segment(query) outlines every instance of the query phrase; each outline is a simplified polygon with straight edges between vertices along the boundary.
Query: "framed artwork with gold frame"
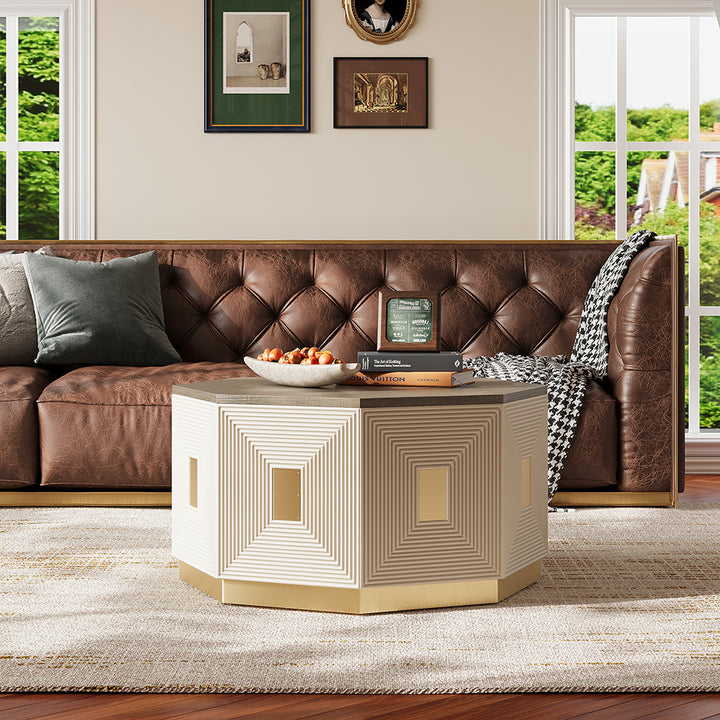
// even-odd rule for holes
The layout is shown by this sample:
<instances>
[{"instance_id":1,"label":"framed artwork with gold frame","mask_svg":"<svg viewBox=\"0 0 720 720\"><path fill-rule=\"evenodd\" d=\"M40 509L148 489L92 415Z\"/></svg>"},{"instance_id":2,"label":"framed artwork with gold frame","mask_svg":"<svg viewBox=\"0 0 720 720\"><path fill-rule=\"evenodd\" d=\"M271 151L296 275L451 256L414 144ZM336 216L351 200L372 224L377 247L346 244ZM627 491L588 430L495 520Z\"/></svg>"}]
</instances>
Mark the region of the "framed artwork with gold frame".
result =
<instances>
[{"instance_id":1,"label":"framed artwork with gold frame","mask_svg":"<svg viewBox=\"0 0 720 720\"><path fill-rule=\"evenodd\" d=\"M361 39L380 44L388 43L402 38L415 23L421 0L341 0L344 10L347 23Z\"/></svg>"},{"instance_id":2,"label":"framed artwork with gold frame","mask_svg":"<svg viewBox=\"0 0 720 720\"><path fill-rule=\"evenodd\" d=\"M378 328L377 351L422 351L437 352L440 348L440 292L399 291L381 290L378 297Z\"/></svg>"}]
</instances>

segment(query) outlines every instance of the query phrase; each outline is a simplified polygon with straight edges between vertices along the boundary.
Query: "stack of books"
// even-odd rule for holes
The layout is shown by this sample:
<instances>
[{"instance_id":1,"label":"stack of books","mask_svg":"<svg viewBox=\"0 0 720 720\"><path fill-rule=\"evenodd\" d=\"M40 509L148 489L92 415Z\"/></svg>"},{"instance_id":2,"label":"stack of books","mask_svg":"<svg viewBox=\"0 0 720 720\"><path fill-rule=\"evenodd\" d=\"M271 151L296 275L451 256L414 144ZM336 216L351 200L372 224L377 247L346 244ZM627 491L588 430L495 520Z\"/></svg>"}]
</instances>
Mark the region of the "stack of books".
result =
<instances>
[{"instance_id":1,"label":"stack of books","mask_svg":"<svg viewBox=\"0 0 720 720\"><path fill-rule=\"evenodd\" d=\"M450 387L465 386L473 382L473 370L463 370L463 361L462 354L458 352L386 352L364 351L358 353L359 372L344 382L344 384L359 385L410 386L421 387Z\"/></svg>"}]
</instances>

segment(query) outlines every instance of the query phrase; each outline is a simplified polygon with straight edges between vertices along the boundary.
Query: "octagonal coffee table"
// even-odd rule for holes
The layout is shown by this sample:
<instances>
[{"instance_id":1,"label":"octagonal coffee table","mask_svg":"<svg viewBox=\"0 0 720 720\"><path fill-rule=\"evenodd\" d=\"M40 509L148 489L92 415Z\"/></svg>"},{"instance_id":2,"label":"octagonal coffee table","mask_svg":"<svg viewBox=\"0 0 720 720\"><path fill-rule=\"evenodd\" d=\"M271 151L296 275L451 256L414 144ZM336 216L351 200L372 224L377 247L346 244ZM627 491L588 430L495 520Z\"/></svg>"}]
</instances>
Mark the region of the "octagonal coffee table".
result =
<instances>
[{"instance_id":1,"label":"octagonal coffee table","mask_svg":"<svg viewBox=\"0 0 720 720\"><path fill-rule=\"evenodd\" d=\"M538 580L540 563L547 550L547 406L544 386L482 379L467 387L431 388L335 386L309 389L279 386L257 377L177 385L173 391L172 547L183 580L225 603L355 613L370 613L434 607L494 603Z\"/></svg>"}]
</instances>

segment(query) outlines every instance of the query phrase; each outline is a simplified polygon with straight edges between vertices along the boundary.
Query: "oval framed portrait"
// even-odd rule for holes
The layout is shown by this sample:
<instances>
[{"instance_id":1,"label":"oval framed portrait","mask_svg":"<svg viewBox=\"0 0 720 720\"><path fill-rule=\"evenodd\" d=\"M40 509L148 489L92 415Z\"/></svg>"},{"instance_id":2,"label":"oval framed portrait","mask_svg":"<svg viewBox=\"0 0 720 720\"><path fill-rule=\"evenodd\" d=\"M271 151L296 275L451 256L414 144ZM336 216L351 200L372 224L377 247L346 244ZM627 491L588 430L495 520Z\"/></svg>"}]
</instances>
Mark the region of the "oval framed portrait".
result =
<instances>
[{"instance_id":1,"label":"oval framed portrait","mask_svg":"<svg viewBox=\"0 0 720 720\"><path fill-rule=\"evenodd\" d=\"M388 43L402 38L415 23L419 6L421 0L342 0L347 23L361 39L380 44Z\"/></svg>"}]
</instances>

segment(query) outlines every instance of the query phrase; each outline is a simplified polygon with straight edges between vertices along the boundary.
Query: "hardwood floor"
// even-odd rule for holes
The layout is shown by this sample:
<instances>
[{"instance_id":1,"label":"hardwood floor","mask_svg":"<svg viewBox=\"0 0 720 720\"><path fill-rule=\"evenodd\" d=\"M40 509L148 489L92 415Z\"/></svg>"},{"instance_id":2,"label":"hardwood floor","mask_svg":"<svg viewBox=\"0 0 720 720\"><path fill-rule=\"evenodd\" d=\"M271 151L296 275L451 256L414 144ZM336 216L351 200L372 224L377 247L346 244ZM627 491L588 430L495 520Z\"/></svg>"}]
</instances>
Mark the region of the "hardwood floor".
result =
<instances>
[{"instance_id":1,"label":"hardwood floor","mask_svg":"<svg viewBox=\"0 0 720 720\"><path fill-rule=\"evenodd\" d=\"M244 718L251 720L422 720L466 720L487 718L517 720L720 720L720 693L649 693L444 695L188 695L57 693L47 694L17 693L0 695L0 720L229 720ZM680 502L720 502L720 476L687 476L686 490L680 497Z\"/></svg>"},{"instance_id":2,"label":"hardwood floor","mask_svg":"<svg viewBox=\"0 0 720 720\"><path fill-rule=\"evenodd\" d=\"M707 503L713 503L720 502L720 475L716 476L704 475L687 475L685 490L680 496L680 502Z\"/></svg>"},{"instance_id":3,"label":"hardwood floor","mask_svg":"<svg viewBox=\"0 0 720 720\"><path fill-rule=\"evenodd\" d=\"M704 720L720 718L720 699L714 694L613 694L558 694L397 696L187 695L165 696L160 695L108 696L85 694L16 695L0 696L0 717L5 720L231 720L244 718L250 720L297 720L309 718L313 720L460 720L484 718L522 720L633 720Z\"/></svg>"}]
</instances>

